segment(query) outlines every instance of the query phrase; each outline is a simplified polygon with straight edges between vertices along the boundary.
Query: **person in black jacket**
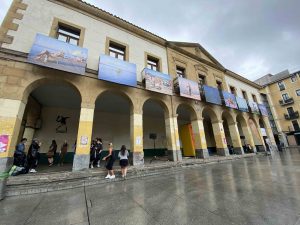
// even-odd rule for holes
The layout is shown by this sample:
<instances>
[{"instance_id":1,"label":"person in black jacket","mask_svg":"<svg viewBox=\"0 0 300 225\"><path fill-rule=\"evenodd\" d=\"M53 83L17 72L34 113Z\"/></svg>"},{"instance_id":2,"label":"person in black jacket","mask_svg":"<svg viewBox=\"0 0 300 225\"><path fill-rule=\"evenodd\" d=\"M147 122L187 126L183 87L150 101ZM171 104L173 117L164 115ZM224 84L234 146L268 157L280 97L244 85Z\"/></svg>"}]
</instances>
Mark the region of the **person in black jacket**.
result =
<instances>
[{"instance_id":1,"label":"person in black jacket","mask_svg":"<svg viewBox=\"0 0 300 225\"><path fill-rule=\"evenodd\" d=\"M16 166L21 167L25 167L26 165L26 157L25 148L25 144L27 141L27 139L26 138L22 138L21 142L16 146L16 149L14 153L14 163L12 163Z\"/></svg>"},{"instance_id":2,"label":"person in black jacket","mask_svg":"<svg viewBox=\"0 0 300 225\"><path fill-rule=\"evenodd\" d=\"M27 154L28 169L30 173L37 173L36 168L38 164L39 155L39 151L41 144L38 140L34 139L32 142L32 143L29 148L28 155Z\"/></svg>"},{"instance_id":3,"label":"person in black jacket","mask_svg":"<svg viewBox=\"0 0 300 225\"><path fill-rule=\"evenodd\" d=\"M94 147L95 147L95 153L96 157L94 163L98 165L95 165L99 168L100 167L101 153L103 149L102 139L101 138L97 138L96 141L96 143Z\"/></svg>"}]
</instances>

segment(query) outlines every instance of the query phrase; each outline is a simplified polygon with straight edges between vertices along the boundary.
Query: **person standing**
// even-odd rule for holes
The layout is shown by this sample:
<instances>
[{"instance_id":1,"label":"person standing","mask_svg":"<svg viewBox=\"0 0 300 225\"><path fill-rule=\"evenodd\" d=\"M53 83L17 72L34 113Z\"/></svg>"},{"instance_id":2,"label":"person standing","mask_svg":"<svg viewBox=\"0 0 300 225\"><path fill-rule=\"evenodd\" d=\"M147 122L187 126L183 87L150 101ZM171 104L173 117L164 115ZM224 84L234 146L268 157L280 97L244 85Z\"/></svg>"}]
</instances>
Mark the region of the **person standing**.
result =
<instances>
[{"instance_id":1,"label":"person standing","mask_svg":"<svg viewBox=\"0 0 300 225\"><path fill-rule=\"evenodd\" d=\"M27 139L26 138L22 138L20 143L16 146L16 149L14 155L14 163L12 163L16 166L21 167L25 167L26 159L25 148L25 144L27 141Z\"/></svg>"},{"instance_id":2,"label":"person standing","mask_svg":"<svg viewBox=\"0 0 300 225\"><path fill-rule=\"evenodd\" d=\"M32 142L32 143L29 148L27 157L28 165L28 170L30 173L34 173L38 172L36 170L37 164L38 166L39 151L41 144L42 143L37 141L39 140L34 139Z\"/></svg>"},{"instance_id":3,"label":"person standing","mask_svg":"<svg viewBox=\"0 0 300 225\"><path fill-rule=\"evenodd\" d=\"M91 169L95 168L93 167L95 159L96 159L96 150L95 152L96 141L94 140L93 139L90 147L90 167Z\"/></svg>"},{"instance_id":4,"label":"person standing","mask_svg":"<svg viewBox=\"0 0 300 225\"><path fill-rule=\"evenodd\" d=\"M68 144L66 140L65 139L64 143L61 148L60 157L60 163L59 161L60 166L63 166L64 160L68 150Z\"/></svg>"},{"instance_id":5,"label":"person standing","mask_svg":"<svg viewBox=\"0 0 300 225\"><path fill-rule=\"evenodd\" d=\"M102 159L106 161L106 168L108 171L108 173L106 177L104 178L109 179L114 179L115 177L113 169L113 166L115 159L114 157L113 146L111 142L109 145L109 152L107 156Z\"/></svg>"},{"instance_id":6,"label":"person standing","mask_svg":"<svg viewBox=\"0 0 300 225\"><path fill-rule=\"evenodd\" d=\"M55 140L52 140L52 144L50 146L47 154L49 166L50 167L52 166L54 161L54 157L56 153L57 149L57 144Z\"/></svg>"},{"instance_id":7,"label":"person standing","mask_svg":"<svg viewBox=\"0 0 300 225\"><path fill-rule=\"evenodd\" d=\"M96 140L95 149L96 158L95 160L97 164L97 168L99 168L100 167L101 153L103 149L102 139L101 138L97 138Z\"/></svg>"},{"instance_id":8,"label":"person standing","mask_svg":"<svg viewBox=\"0 0 300 225\"><path fill-rule=\"evenodd\" d=\"M122 145L121 149L118 155L118 156L120 159L120 164L121 168L122 178L126 179L127 171L128 164L128 160L129 152L127 150L125 145Z\"/></svg>"}]
</instances>

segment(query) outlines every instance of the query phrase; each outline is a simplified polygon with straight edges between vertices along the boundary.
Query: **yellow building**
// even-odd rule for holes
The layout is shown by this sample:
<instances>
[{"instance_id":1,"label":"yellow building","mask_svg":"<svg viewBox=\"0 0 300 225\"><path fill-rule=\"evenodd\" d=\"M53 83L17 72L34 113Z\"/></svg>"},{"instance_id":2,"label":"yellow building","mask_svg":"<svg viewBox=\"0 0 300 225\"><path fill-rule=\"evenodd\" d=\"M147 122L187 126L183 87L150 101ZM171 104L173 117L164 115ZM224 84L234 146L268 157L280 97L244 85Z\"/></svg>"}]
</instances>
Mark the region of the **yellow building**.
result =
<instances>
[{"instance_id":1,"label":"yellow building","mask_svg":"<svg viewBox=\"0 0 300 225\"><path fill-rule=\"evenodd\" d=\"M278 143L281 141L287 146L293 146L300 145L300 132L299 123L300 101L300 72L291 73L287 70L282 72L275 75L269 74L255 81L257 83L263 86L262 93L265 94L266 101L269 105L270 113L270 122L273 132Z\"/></svg>"}]
</instances>

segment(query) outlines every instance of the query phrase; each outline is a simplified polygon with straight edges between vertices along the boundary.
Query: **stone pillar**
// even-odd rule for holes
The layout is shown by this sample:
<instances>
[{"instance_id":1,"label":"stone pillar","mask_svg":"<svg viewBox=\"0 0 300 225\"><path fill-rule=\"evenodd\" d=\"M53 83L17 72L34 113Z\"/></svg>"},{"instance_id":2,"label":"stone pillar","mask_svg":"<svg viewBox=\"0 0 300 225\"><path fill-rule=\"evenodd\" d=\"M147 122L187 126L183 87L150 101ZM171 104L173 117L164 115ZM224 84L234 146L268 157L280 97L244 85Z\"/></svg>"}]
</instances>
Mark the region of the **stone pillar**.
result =
<instances>
[{"instance_id":1,"label":"stone pillar","mask_svg":"<svg viewBox=\"0 0 300 225\"><path fill-rule=\"evenodd\" d=\"M131 136L130 134L131 140L131 149L133 156L133 165L136 166L140 166L144 165L144 161L143 142L143 117L142 113L132 113L130 117L130 130Z\"/></svg>"},{"instance_id":2,"label":"stone pillar","mask_svg":"<svg viewBox=\"0 0 300 225\"><path fill-rule=\"evenodd\" d=\"M24 113L25 105L22 101L9 99L0 98L0 142L1 146L0 147L0 200L4 198L6 182L6 173L10 168L13 162L13 156L20 130L22 118Z\"/></svg>"},{"instance_id":3,"label":"stone pillar","mask_svg":"<svg viewBox=\"0 0 300 225\"><path fill-rule=\"evenodd\" d=\"M208 152L206 140L204 128L203 121L203 119L198 119L200 120L193 120L192 122L192 126L194 137L195 145L196 157L199 158L209 158L209 154Z\"/></svg>"},{"instance_id":4,"label":"stone pillar","mask_svg":"<svg viewBox=\"0 0 300 225\"><path fill-rule=\"evenodd\" d=\"M250 128L247 124L246 126L241 125L243 132L244 135L246 140L246 144L250 144L250 145L252 148L252 153L256 153L257 151L254 141L253 136L252 138L252 133Z\"/></svg>"},{"instance_id":5,"label":"stone pillar","mask_svg":"<svg viewBox=\"0 0 300 225\"><path fill-rule=\"evenodd\" d=\"M231 138L233 145L233 149L235 154L244 154L244 151L240 137L239 131L236 122L234 122L230 124L228 122L228 125L229 129Z\"/></svg>"},{"instance_id":6,"label":"stone pillar","mask_svg":"<svg viewBox=\"0 0 300 225\"><path fill-rule=\"evenodd\" d=\"M35 129L31 127L25 127L24 134L23 133L23 138L26 138L27 139L27 143L25 144L26 148L26 151L28 151L29 147L32 142L35 132Z\"/></svg>"},{"instance_id":7,"label":"stone pillar","mask_svg":"<svg viewBox=\"0 0 300 225\"><path fill-rule=\"evenodd\" d=\"M80 115L78 131L77 138L76 155L75 153L73 164L73 171L78 171L82 170L87 169L89 168L90 156L90 148L92 136L93 122L94 112L94 108L81 108Z\"/></svg>"},{"instance_id":8,"label":"stone pillar","mask_svg":"<svg viewBox=\"0 0 300 225\"><path fill-rule=\"evenodd\" d=\"M180 148L180 144L178 131L177 116L171 117L173 116L170 117L165 119L165 125L167 141L168 155L168 159L171 161L182 161L182 156Z\"/></svg>"},{"instance_id":9,"label":"stone pillar","mask_svg":"<svg viewBox=\"0 0 300 225\"><path fill-rule=\"evenodd\" d=\"M212 122L213 131L215 139L217 151L217 154L223 156L229 156L229 151L227 147L227 143L226 139L223 125L223 121L220 120Z\"/></svg>"},{"instance_id":10,"label":"stone pillar","mask_svg":"<svg viewBox=\"0 0 300 225\"><path fill-rule=\"evenodd\" d=\"M270 123L268 117L263 116L263 118L262 118L264 122L266 131L267 133L267 135L269 139L272 146L273 151L274 150L278 150L276 142L274 136Z\"/></svg>"}]
</instances>

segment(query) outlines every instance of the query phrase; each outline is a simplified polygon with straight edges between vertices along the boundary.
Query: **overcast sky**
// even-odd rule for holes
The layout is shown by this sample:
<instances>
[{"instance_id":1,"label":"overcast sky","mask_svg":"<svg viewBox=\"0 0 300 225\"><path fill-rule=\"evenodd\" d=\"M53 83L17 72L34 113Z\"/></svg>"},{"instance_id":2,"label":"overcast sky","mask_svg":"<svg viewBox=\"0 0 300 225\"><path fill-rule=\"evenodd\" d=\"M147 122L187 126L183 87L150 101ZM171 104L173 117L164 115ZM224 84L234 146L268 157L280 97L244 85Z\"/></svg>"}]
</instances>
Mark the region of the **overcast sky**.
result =
<instances>
[{"instance_id":1,"label":"overcast sky","mask_svg":"<svg viewBox=\"0 0 300 225\"><path fill-rule=\"evenodd\" d=\"M277 73L283 70L288 69L292 72L300 69L300 0L184 0L152 0L148 2L139 0L85 0L88 2L131 22L168 40L175 41L198 42L218 60L223 66L252 80L268 73ZM1 23L11 1L12 0L0 0L0 19Z\"/></svg>"}]
</instances>

